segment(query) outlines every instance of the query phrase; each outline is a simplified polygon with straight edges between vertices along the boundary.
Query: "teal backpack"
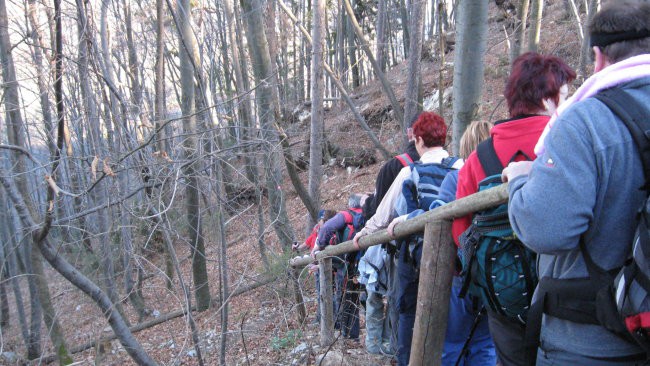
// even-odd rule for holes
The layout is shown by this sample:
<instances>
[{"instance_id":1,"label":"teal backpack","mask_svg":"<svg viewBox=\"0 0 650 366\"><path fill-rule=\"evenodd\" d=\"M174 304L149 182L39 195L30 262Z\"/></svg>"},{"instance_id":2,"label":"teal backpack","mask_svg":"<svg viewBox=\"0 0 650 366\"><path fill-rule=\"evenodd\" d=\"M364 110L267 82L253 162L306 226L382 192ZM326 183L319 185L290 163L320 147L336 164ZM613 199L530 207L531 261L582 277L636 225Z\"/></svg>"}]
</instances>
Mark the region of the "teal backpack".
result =
<instances>
[{"instance_id":1,"label":"teal backpack","mask_svg":"<svg viewBox=\"0 0 650 366\"><path fill-rule=\"evenodd\" d=\"M468 294L481 299L491 310L507 317L516 319L525 325L527 314L538 279L536 268L536 254L527 248L516 238L508 219L508 208L507 203L475 213L471 225L460 237L463 286L459 297L463 297ZM491 137L477 146L477 154L486 176L478 185L478 192L500 185L503 167L495 151ZM530 160L520 149L509 161L513 161L520 155Z\"/></svg>"}]
</instances>

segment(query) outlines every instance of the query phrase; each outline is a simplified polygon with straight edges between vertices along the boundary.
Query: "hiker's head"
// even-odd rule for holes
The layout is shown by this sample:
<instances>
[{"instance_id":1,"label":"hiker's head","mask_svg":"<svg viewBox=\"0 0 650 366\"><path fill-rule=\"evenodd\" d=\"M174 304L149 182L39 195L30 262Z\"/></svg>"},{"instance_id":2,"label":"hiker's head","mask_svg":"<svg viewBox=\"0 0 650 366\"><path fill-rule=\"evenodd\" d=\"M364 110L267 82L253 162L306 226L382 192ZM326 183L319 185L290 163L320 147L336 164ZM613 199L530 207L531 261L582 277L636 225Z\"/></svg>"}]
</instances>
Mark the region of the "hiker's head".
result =
<instances>
[{"instance_id":1,"label":"hiker's head","mask_svg":"<svg viewBox=\"0 0 650 366\"><path fill-rule=\"evenodd\" d=\"M650 53L650 3L637 0L627 0L623 1L611 1L603 7L601 11L595 14L589 26L590 43L596 56L596 63L595 72L599 71L606 66L634 56Z\"/></svg>"},{"instance_id":2,"label":"hiker's head","mask_svg":"<svg viewBox=\"0 0 650 366\"><path fill-rule=\"evenodd\" d=\"M530 114L552 114L559 104L565 99L568 92L568 84L576 78L576 73L563 61L558 57L528 52L517 57L513 63L511 72L506 84L504 95L509 109L510 117L515 117Z\"/></svg>"},{"instance_id":3,"label":"hiker's head","mask_svg":"<svg viewBox=\"0 0 650 366\"><path fill-rule=\"evenodd\" d=\"M364 204L368 197L368 194L352 194L349 196L348 203L348 208L352 209L353 208L362 208L363 204Z\"/></svg>"},{"instance_id":4,"label":"hiker's head","mask_svg":"<svg viewBox=\"0 0 650 366\"><path fill-rule=\"evenodd\" d=\"M326 222L334 216L336 215L336 211L327 209L322 209L320 213L319 211L319 221Z\"/></svg>"},{"instance_id":5,"label":"hiker's head","mask_svg":"<svg viewBox=\"0 0 650 366\"><path fill-rule=\"evenodd\" d=\"M482 121L473 121L467 128L460 139L459 146L459 156L463 159L467 159L473 150L474 151L480 142L490 137L490 131L493 126L492 122Z\"/></svg>"},{"instance_id":6,"label":"hiker's head","mask_svg":"<svg viewBox=\"0 0 650 366\"><path fill-rule=\"evenodd\" d=\"M364 218L368 219L374 215L375 211L373 210L374 206L372 200L373 202L374 197L374 193L368 195L367 199L365 201L362 205L362 211Z\"/></svg>"},{"instance_id":7,"label":"hiker's head","mask_svg":"<svg viewBox=\"0 0 650 366\"><path fill-rule=\"evenodd\" d=\"M422 150L428 148L443 146L445 143L447 132L447 127L442 117L435 113L431 112L421 112L413 126L413 133L417 149L421 156L423 152Z\"/></svg>"}]
</instances>

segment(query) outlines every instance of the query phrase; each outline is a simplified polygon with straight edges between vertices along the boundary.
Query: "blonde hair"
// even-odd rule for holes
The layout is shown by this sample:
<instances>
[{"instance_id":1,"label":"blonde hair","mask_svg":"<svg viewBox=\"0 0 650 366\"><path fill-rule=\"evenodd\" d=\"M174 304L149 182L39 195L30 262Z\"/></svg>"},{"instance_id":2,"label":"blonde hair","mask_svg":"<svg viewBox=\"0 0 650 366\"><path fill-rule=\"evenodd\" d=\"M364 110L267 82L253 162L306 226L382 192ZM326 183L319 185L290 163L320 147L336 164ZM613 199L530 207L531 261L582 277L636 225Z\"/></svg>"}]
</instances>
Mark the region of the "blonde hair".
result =
<instances>
[{"instance_id":1,"label":"blonde hair","mask_svg":"<svg viewBox=\"0 0 650 366\"><path fill-rule=\"evenodd\" d=\"M462 159L467 159L471 153L471 152L475 150L479 143L486 139L490 137L490 131L493 126L492 122L480 121L473 121L467 128L463 134L460 140L459 147L459 154Z\"/></svg>"}]
</instances>

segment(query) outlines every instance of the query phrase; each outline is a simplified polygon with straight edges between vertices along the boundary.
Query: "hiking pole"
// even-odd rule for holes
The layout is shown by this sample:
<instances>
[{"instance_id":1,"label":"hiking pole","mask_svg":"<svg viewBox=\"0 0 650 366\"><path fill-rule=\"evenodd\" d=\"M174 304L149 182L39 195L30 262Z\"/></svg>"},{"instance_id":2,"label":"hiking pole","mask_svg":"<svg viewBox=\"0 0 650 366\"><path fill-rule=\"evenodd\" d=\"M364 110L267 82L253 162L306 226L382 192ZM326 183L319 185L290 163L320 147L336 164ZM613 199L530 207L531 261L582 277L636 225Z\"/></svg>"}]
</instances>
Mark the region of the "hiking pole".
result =
<instances>
[{"instance_id":1,"label":"hiking pole","mask_svg":"<svg viewBox=\"0 0 650 366\"><path fill-rule=\"evenodd\" d=\"M481 319L481 318L485 311L485 307L483 306L478 313L475 319L469 334L465 342L457 360L455 364L455 366L459 366L461 361L466 355L468 351L469 344L474 334Z\"/></svg>"}]
</instances>

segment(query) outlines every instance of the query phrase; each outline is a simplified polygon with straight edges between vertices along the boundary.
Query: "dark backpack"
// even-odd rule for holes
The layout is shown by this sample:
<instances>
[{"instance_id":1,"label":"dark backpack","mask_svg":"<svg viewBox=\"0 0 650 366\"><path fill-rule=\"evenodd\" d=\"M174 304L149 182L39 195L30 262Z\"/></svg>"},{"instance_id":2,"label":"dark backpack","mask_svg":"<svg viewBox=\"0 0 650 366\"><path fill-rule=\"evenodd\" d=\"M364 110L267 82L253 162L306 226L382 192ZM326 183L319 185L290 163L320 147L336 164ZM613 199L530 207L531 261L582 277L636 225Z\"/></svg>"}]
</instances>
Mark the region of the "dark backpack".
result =
<instances>
[{"instance_id":1,"label":"dark backpack","mask_svg":"<svg viewBox=\"0 0 650 366\"><path fill-rule=\"evenodd\" d=\"M452 170L454 165L458 159L457 157L446 157L439 163L431 163L425 164L418 162L410 165L411 171L411 176L410 180L405 182L402 192L406 202L406 212L409 213L419 209L428 211L432 203L439 199L440 186L446 175ZM418 269L422 252L423 236L420 234L414 234L407 238L401 245L408 244L404 250L408 250L406 258L409 261Z\"/></svg>"},{"instance_id":2,"label":"dark backpack","mask_svg":"<svg viewBox=\"0 0 650 366\"><path fill-rule=\"evenodd\" d=\"M516 319L525 324L533 293L538 281L536 267L536 255L517 239L510 224L508 216L508 207L507 203L475 213L471 225L460 237L463 284L459 297L464 297L467 293L480 299L493 311L507 317ZM502 184L501 175L503 167L494 149L493 142L490 138L477 145L477 156L487 176L477 184L479 192ZM514 161L520 154L530 160L520 149L510 160Z\"/></svg>"},{"instance_id":3,"label":"dark backpack","mask_svg":"<svg viewBox=\"0 0 650 366\"><path fill-rule=\"evenodd\" d=\"M398 160L402 165L404 167L408 166L414 163L412 159L408 153L402 153L404 154L396 155L394 158Z\"/></svg>"},{"instance_id":4,"label":"dark backpack","mask_svg":"<svg viewBox=\"0 0 650 366\"><path fill-rule=\"evenodd\" d=\"M650 360L650 119L647 106L639 104L622 89L614 88L598 93L595 97L609 107L624 122L640 152L645 174L645 184L642 188L646 194L646 199L639 205L637 226L629 255L623 266L607 271L597 265L586 248L583 237L580 241L579 246L590 277L564 280L544 277L539 282L540 300L535 302L531 311L531 323L533 314L535 318L534 325L527 329L527 347L531 350L536 349L539 341L542 313L579 323L600 325L625 339L638 343L646 353L645 359Z\"/></svg>"}]
</instances>

